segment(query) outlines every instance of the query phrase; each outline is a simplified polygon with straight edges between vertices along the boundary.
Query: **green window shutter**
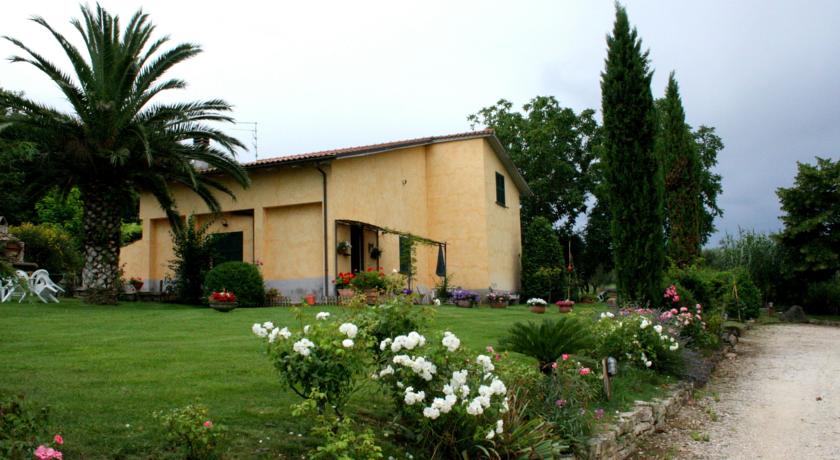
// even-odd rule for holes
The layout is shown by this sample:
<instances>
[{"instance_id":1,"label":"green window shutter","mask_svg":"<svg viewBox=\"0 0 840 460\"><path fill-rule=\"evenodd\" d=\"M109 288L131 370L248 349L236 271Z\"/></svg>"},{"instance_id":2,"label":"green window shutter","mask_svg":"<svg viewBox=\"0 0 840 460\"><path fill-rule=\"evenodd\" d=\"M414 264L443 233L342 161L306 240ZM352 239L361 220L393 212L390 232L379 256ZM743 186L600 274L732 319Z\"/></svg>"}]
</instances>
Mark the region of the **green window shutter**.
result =
<instances>
[{"instance_id":1,"label":"green window shutter","mask_svg":"<svg viewBox=\"0 0 840 460\"><path fill-rule=\"evenodd\" d=\"M400 273L409 274L411 270L411 243L410 239L406 236L399 236L399 261L400 265L399 269Z\"/></svg>"},{"instance_id":2,"label":"green window shutter","mask_svg":"<svg viewBox=\"0 0 840 460\"><path fill-rule=\"evenodd\" d=\"M495 175L496 183L496 203L502 206L506 206L505 191L505 179L503 175L497 172Z\"/></svg>"}]
</instances>

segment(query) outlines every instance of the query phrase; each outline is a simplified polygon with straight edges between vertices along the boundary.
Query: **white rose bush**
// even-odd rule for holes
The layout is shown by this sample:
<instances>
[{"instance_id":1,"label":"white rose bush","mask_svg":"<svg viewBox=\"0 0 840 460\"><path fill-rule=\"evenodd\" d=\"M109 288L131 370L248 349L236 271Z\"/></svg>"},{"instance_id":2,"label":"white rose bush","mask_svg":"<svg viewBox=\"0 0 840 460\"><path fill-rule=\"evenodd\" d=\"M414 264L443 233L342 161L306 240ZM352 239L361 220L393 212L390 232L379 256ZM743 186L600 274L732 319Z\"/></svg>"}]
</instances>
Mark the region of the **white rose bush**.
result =
<instances>
[{"instance_id":1,"label":"white rose bush","mask_svg":"<svg viewBox=\"0 0 840 460\"><path fill-rule=\"evenodd\" d=\"M623 310L617 315L606 313L601 314L595 328L598 339L598 348L600 356L611 356L640 368L655 370L662 373L671 374L678 372L682 361L679 355L681 345L679 341L679 332L672 329L663 327L659 322L656 314L647 310Z\"/></svg>"},{"instance_id":2,"label":"white rose bush","mask_svg":"<svg viewBox=\"0 0 840 460\"><path fill-rule=\"evenodd\" d=\"M406 428L413 439L442 458L455 458L486 445L491 448L493 439L504 433L503 415L509 408L507 387L497 374L493 358L486 355L473 355L462 348L460 339L452 331L445 331L442 336L426 337L414 330L407 334L383 339L380 343L380 365L370 376L382 384L391 395L400 418L400 425Z\"/></svg>"},{"instance_id":3,"label":"white rose bush","mask_svg":"<svg viewBox=\"0 0 840 460\"><path fill-rule=\"evenodd\" d=\"M350 321L337 325L328 312L319 312L313 324L307 324L293 330L286 326L280 327L270 322L259 323L252 325L252 332L258 337L265 340L268 354L278 372L281 383L302 398L309 399L314 394L320 395L317 401L319 412L323 412L328 406L339 415L353 393L360 385L372 362L368 349L370 341L364 331Z\"/></svg>"}]
</instances>

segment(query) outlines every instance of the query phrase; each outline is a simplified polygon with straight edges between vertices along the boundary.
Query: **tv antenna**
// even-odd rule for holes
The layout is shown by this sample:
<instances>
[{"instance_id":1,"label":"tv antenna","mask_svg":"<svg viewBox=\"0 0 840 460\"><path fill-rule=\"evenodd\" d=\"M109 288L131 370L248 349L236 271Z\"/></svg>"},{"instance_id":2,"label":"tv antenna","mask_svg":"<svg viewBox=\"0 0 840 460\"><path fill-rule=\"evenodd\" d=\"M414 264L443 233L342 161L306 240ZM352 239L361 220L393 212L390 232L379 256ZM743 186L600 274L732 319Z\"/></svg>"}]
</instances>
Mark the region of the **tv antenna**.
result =
<instances>
[{"instance_id":1,"label":"tv antenna","mask_svg":"<svg viewBox=\"0 0 840 460\"><path fill-rule=\"evenodd\" d=\"M255 160L258 159L258 122L235 122L235 124L240 125L252 125L252 127L243 129L237 128L231 129L234 131L246 131L252 133L252 141L253 151L255 155Z\"/></svg>"}]
</instances>

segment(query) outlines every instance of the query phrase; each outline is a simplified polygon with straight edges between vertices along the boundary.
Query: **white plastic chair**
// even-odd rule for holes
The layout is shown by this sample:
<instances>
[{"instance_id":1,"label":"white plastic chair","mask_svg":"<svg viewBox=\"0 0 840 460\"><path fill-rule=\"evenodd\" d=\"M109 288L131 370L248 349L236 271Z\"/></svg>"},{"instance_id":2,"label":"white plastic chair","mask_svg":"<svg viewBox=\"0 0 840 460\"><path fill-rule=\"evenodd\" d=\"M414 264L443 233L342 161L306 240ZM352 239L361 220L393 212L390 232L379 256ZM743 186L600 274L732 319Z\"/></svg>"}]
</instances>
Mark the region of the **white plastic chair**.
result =
<instances>
[{"instance_id":1,"label":"white plastic chair","mask_svg":"<svg viewBox=\"0 0 840 460\"><path fill-rule=\"evenodd\" d=\"M4 278L0 279L0 303L6 303L15 291L15 279L12 277L8 278Z\"/></svg>"},{"instance_id":2,"label":"white plastic chair","mask_svg":"<svg viewBox=\"0 0 840 460\"><path fill-rule=\"evenodd\" d=\"M5 292L3 296L3 302L9 301L11 299L17 297L18 299L18 304L22 302L30 292L30 279L26 272L20 270L16 270L14 275L6 280L4 288Z\"/></svg>"},{"instance_id":3,"label":"white plastic chair","mask_svg":"<svg viewBox=\"0 0 840 460\"><path fill-rule=\"evenodd\" d=\"M41 269L35 271L29 279L30 290L37 295L43 302L47 303L51 302L60 303L56 295L60 292L64 292L64 289L52 281L47 270Z\"/></svg>"}]
</instances>

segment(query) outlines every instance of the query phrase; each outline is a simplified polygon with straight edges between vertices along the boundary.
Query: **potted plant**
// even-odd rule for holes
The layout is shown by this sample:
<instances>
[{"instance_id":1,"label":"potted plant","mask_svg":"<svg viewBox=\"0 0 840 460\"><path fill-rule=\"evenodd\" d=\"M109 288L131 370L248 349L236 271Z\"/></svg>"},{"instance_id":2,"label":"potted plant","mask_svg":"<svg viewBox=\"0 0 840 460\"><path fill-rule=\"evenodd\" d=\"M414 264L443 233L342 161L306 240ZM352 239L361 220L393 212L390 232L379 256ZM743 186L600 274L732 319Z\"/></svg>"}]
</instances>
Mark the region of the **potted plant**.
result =
<instances>
[{"instance_id":1,"label":"potted plant","mask_svg":"<svg viewBox=\"0 0 840 460\"><path fill-rule=\"evenodd\" d=\"M353 290L351 284L352 280L356 277L353 273L349 272L340 272L333 281L337 289L338 295L341 297L353 297Z\"/></svg>"},{"instance_id":2,"label":"potted plant","mask_svg":"<svg viewBox=\"0 0 840 460\"><path fill-rule=\"evenodd\" d=\"M478 294L468 290L458 289L454 290L450 298L457 306L464 308L471 308L478 300Z\"/></svg>"},{"instance_id":3,"label":"potted plant","mask_svg":"<svg viewBox=\"0 0 840 460\"><path fill-rule=\"evenodd\" d=\"M231 311L237 307L237 299L234 293L224 290L220 292L215 291L209 296L208 300L210 307L220 312L227 312Z\"/></svg>"},{"instance_id":4,"label":"potted plant","mask_svg":"<svg viewBox=\"0 0 840 460\"><path fill-rule=\"evenodd\" d=\"M558 307L559 311L562 313L567 313L571 311L575 303L574 301L567 299L565 300L560 300L555 303Z\"/></svg>"},{"instance_id":5,"label":"potted plant","mask_svg":"<svg viewBox=\"0 0 840 460\"><path fill-rule=\"evenodd\" d=\"M350 282L351 286L357 291L364 292L367 298L367 303L371 305L377 303L380 291L384 290L386 286L385 274L377 268L369 267L366 271L357 273Z\"/></svg>"},{"instance_id":6,"label":"potted plant","mask_svg":"<svg viewBox=\"0 0 840 460\"><path fill-rule=\"evenodd\" d=\"M547 302L543 299L539 298L531 298L526 302L532 312L536 313L541 314L545 313L546 309Z\"/></svg>"},{"instance_id":7,"label":"potted plant","mask_svg":"<svg viewBox=\"0 0 840 460\"><path fill-rule=\"evenodd\" d=\"M493 308L506 308L510 301L511 297L510 293L503 291L494 291L491 287L488 294L486 298L487 303Z\"/></svg>"},{"instance_id":8,"label":"potted plant","mask_svg":"<svg viewBox=\"0 0 840 460\"><path fill-rule=\"evenodd\" d=\"M382 254L382 250L378 247L375 246L370 248L369 253L372 259L376 260L380 259Z\"/></svg>"},{"instance_id":9,"label":"potted plant","mask_svg":"<svg viewBox=\"0 0 840 460\"><path fill-rule=\"evenodd\" d=\"M337 252L341 255L348 256L351 254L352 246L350 242L348 241L340 241L337 245L336 250L337 248Z\"/></svg>"},{"instance_id":10,"label":"potted plant","mask_svg":"<svg viewBox=\"0 0 840 460\"><path fill-rule=\"evenodd\" d=\"M141 278L137 277L131 277L129 281L129 282L135 290L136 291L140 291L140 290L144 284L144 282Z\"/></svg>"}]
</instances>

